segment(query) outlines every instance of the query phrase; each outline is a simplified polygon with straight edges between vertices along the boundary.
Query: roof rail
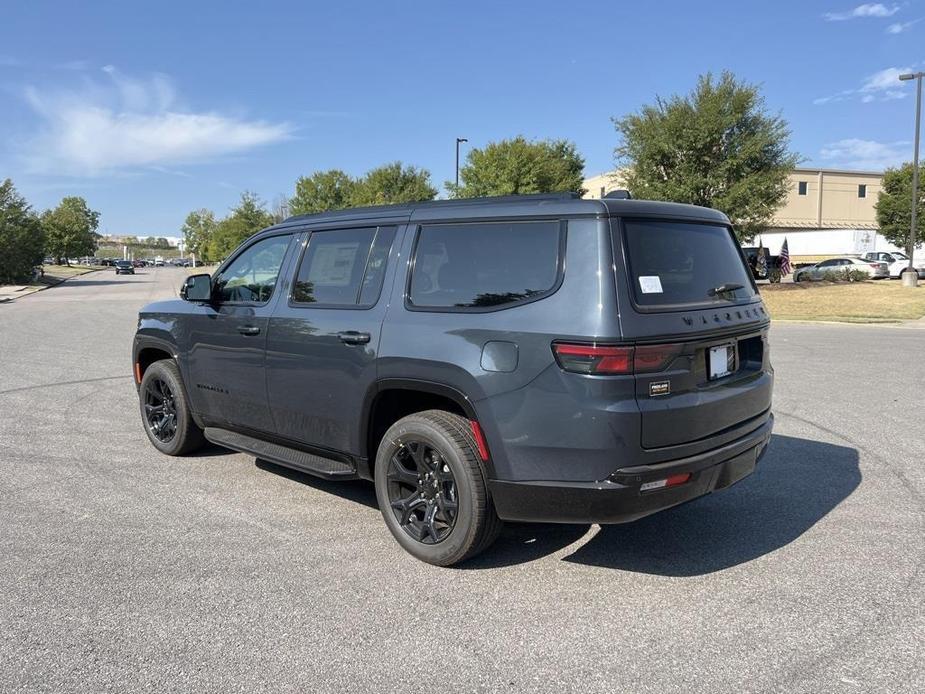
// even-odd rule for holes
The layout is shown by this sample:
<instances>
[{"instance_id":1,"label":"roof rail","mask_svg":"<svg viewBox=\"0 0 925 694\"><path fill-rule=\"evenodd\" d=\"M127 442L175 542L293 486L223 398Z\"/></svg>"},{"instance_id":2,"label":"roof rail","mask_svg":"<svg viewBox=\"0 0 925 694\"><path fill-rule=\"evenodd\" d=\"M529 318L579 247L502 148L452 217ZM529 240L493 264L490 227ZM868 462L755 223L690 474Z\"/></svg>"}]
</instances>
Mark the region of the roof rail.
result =
<instances>
[{"instance_id":1,"label":"roof rail","mask_svg":"<svg viewBox=\"0 0 925 694\"><path fill-rule=\"evenodd\" d=\"M350 208L340 210L290 216L285 222L323 215L330 215L334 216L343 215L355 215L360 212L375 212L411 210L419 208L450 206L488 204L502 202L572 200L581 198L579 194L572 192L557 192L532 194L462 198L413 202L390 205L369 206Z\"/></svg>"}]
</instances>

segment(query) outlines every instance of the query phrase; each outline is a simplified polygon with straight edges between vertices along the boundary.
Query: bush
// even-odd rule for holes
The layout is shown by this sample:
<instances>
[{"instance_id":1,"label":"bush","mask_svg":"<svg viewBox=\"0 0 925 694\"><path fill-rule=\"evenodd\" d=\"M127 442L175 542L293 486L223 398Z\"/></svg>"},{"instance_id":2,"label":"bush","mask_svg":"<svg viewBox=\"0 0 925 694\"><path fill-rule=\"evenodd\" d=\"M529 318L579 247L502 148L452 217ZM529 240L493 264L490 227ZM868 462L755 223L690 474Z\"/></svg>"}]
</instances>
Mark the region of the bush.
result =
<instances>
[{"instance_id":1,"label":"bush","mask_svg":"<svg viewBox=\"0 0 925 694\"><path fill-rule=\"evenodd\" d=\"M866 281L871 278L866 272L855 269L847 269L843 270L830 270L823 273L821 280L831 282L857 282Z\"/></svg>"}]
</instances>

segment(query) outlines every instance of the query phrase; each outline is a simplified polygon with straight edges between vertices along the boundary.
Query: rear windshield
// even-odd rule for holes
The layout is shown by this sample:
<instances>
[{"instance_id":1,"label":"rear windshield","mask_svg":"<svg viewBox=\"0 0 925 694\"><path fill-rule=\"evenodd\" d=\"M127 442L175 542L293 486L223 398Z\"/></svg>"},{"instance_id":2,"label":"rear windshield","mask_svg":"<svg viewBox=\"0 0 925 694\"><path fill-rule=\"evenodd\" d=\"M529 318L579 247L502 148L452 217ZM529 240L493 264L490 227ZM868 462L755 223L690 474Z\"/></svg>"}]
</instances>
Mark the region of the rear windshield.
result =
<instances>
[{"instance_id":1,"label":"rear windshield","mask_svg":"<svg viewBox=\"0 0 925 694\"><path fill-rule=\"evenodd\" d=\"M651 220L625 220L624 225L625 246L634 297L637 305L644 308L657 308L725 305L750 299L756 295L750 275L743 261L731 230L721 225Z\"/></svg>"}]
</instances>

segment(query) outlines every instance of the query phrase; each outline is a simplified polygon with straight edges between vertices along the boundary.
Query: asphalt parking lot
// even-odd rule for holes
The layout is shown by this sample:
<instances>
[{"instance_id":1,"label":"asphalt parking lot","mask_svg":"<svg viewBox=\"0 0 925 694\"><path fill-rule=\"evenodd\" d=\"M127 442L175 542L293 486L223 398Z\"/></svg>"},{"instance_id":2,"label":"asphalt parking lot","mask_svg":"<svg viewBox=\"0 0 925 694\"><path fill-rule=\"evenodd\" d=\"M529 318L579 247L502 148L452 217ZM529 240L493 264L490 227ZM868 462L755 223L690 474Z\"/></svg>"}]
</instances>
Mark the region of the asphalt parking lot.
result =
<instances>
[{"instance_id":1,"label":"asphalt parking lot","mask_svg":"<svg viewBox=\"0 0 925 694\"><path fill-rule=\"evenodd\" d=\"M150 268L130 277L98 272L0 307L0 692L254 691L925 692L925 396L925 330L831 325L778 324L772 330L772 358L777 372L775 437L757 473L729 490L627 526L509 526L491 551L458 569L439 569L418 562L398 549L381 521L371 484L357 482L326 483L215 447L183 460L161 456L146 442L131 377L130 348L137 309L147 301L176 293L183 270Z\"/></svg>"}]
</instances>

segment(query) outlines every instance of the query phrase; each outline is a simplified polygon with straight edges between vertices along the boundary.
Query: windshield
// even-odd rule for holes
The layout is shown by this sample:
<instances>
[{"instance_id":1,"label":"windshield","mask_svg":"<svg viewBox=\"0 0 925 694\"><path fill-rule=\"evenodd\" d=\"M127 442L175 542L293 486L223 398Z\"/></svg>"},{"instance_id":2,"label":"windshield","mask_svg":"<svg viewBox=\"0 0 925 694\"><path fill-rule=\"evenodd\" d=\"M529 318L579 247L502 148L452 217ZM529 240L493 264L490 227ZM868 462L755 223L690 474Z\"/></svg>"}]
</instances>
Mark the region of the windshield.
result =
<instances>
[{"instance_id":1,"label":"windshield","mask_svg":"<svg viewBox=\"0 0 925 694\"><path fill-rule=\"evenodd\" d=\"M890 254L894 259L903 260L908 260L908 256L903 253L895 252L891 252Z\"/></svg>"},{"instance_id":2,"label":"windshield","mask_svg":"<svg viewBox=\"0 0 925 694\"><path fill-rule=\"evenodd\" d=\"M636 304L642 307L703 306L722 305L751 299L756 293L748 270L743 261L736 241L730 229L724 226L710 224L648 220L644 221L626 220L625 225L625 246Z\"/></svg>"}]
</instances>

